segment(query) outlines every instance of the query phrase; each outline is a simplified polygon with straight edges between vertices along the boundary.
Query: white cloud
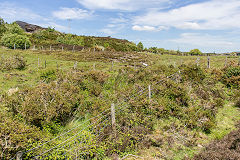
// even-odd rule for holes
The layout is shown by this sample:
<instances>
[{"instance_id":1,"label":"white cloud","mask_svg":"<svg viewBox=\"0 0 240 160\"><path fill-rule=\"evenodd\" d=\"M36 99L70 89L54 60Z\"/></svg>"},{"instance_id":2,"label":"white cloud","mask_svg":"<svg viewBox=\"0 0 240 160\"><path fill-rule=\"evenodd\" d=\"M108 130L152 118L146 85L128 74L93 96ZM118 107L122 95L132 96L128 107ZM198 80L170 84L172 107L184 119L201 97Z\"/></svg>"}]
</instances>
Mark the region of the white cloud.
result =
<instances>
[{"instance_id":1,"label":"white cloud","mask_svg":"<svg viewBox=\"0 0 240 160\"><path fill-rule=\"evenodd\" d=\"M40 23L35 23L35 24L45 28L51 27L57 29L55 30L62 31L63 32L68 30L68 27L61 25L58 24L54 22L48 21L50 22Z\"/></svg>"},{"instance_id":2,"label":"white cloud","mask_svg":"<svg viewBox=\"0 0 240 160\"><path fill-rule=\"evenodd\" d=\"M59 19L65 20L68 19L85 19L91 17L93 12L92 12L85 10L77 8L63 8L65 7L61 8L60 9L59 11L55 11L53 12L53 16Z\"/></svg>"},{"instance_id":3,"label":"white cloud","mask_svg":"<svg viewBox=\"0 0 240 160\"><path fill-rule=\"evenodd\" d=\"M198 47L203 47L220 48L230 48L237 47L237 42L234 40L230 40L224 37L220 36L216 36L208 34L192 33L184 33L180 35L180 38L169 40L170 42L174 42L178 44L184 44L193 46Z\"/></svg>"},{"instance_id":4,"label":"white cloud","mask_svg":"<svg viewBox=\"0 0 240 160\"><path fill-rule=\"evenodd\" d=\"M108 35L112 35L117 33L117 31L113 29L109 28L103 28L105 29L101 29L100 31Z\"/></svg>"},{"instance_id":5,"label":"white cloud","mask_svg":"<svg viewBox=\"0 0 240 160\"><path fill-rule=\"evenodd\" d=\"M100 32L102 32L108 35L112 35L116 34L120 32L125 28L126 28L129 22L129 19L124 17L122 14L121 15L120 13L118 18L112 18L108 21L112 22L108 24L104 27L106 28L101 29Z\"/></svg>"},{"instance_id":6,"label":"white cloud","mask_svg":"<svg viewBox=\"0 0 240 160\"><path fill-rule=\"evenodd\" d=\"M170 0L77 0L78 2L87 8L92 9L105 9L116 10L133 11L138 10L144 8L155 8L157 5L158 9L159 7L163 7L169 3L170 3Z\"/></svg>"},{"instance_id":7,"label":"white cloud","mask_svg":"<svg viewBox=\"0 0 240 160\"><path fill-rule=\"evenodd\" d=\"M220 30L236 28L240 28L240 9L239 11L240 5L240 0L212 0L210 1L193 4L178 8L167 11L158 11L154 10L150 11L144 15L140 16L136 16L133 20L133 25L138 25L142 26L146 25L154 27L159 26L174 27L179 29L210 30Z\"/></svg>"},{"instance_id":8,"label":"white cloud","mask_svg":"<svg viewBox=\"0 0 240 160\"><path fill-rule=\"evenodd\" d=\"M12 22L17 20L28 21L35 21L39 20L41 21L48 20L48 19L41 16L26 8L18 7L16 4L8 2L1 2L0 5L0 17L1 17L5 20L9 22Z\"/></svg>"},{"instance_id":9,"label":"white cloud","mask_svg":"<svg viewBox=\"0 0 240 160\"><path fill-rule=\"evenodd\" d=\"M141 31L159 31L169 29L167 27L163 26L156 27L150 26L145 26L147 25L143 26L135 25L132 27L132 30Z\"/></svg>"}]
</instances>

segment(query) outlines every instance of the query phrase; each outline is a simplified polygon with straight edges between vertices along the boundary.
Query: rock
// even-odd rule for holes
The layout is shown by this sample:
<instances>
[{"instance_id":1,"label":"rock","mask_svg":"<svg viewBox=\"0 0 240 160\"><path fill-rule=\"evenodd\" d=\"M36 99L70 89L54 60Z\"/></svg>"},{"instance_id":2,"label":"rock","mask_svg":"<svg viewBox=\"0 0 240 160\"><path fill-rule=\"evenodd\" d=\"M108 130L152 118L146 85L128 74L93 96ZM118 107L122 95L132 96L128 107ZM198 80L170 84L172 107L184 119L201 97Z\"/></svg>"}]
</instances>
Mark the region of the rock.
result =
<instances>
[{"instance_id":1,"label":"rock","mask_svg":"<svg viewBox=\"0 0 240 160\"><path fill-rule=\"evenodd\" d=\"M7 94L10 96L14 94L19 91L19 90L18 86L17 88L12 88L8 90Z\"/></svg>"},{"instance_id":2,"label":"rock","mask_svg":"<svg viewBox=\"0 0 240 160\"><path fill-rule=\"evenodd\" d=\"M31 24L21 21L16 21L17 24L26 32L32 33L38 30L39 30L46 29L39 26Z\"/></svg>"}]
</instances>

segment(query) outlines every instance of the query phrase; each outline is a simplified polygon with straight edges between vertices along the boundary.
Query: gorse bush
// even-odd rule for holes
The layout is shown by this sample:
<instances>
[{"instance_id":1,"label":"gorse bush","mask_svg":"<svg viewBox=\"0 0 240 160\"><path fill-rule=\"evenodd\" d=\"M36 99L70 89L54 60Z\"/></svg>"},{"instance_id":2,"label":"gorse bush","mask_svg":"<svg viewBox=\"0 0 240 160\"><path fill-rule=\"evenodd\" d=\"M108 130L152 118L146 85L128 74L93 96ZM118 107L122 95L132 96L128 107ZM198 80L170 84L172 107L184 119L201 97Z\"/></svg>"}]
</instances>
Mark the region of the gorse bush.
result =
<instances>
[{"instance_id":1,"label":"gorse bush","mask_svg":"<svg viewBox=\"0 0 240 160\"><path fill-rule=\"evenodd\" d=\"M82 138L87 137L83 143L80 143L80 138L69 145L77 150L83 151L84 144L97 145L96 147L91 146L87 153L82 153L83 157L91 159L106 156L110 156L115 153L131 152L147 144L151 145L153 143L149 136L154 130L155 122L162 119L167 120L172 118L177 119L185 129L203 131L207 133L215 126L215 116L218 110L223 104L224 96L215 96L221 94L215 82L211 80L201 68L196 66L189 66L171 67L162 65L151 68L147 68L133 69L129 67L122 67L117 74L110 74L113 72L106 72L95 70L71 70L66 73L61 71L49 70L41 70L40 75L41 83L36 86L22 89L17 93L11 96L7 96L3 104L12 115L21 117L22 121L31 126L31 125L43 132L48 132L47 140L61 134L61 128L67 127L70 123L79 118L81 122L88 119L79 117L85 117L87 112L89 118L99 115L101 113L110 109L111 103L115 103L116 107L116 120L117 136L113 134L111 126L106 126L101 133L101 139L97 139L92 128L87 127L83 130L83 134L79 135ZM58 152L54 151L49 151L52 159L62 159L72 157L73 153L68 153L64 156L64 149ZM64 142L64 138L45 146L46 151L53 146ZM152 95L150 100L147 96L148 92L147 88L149 84L152 84ZM36 139L35 143L31 143L21 150L32 149L38 142ZM73 133L65 136L69 138L79 131L77 128ZM31 152L33 155L41 151ZM94 122L97 118L88 122ZM79 149L76 144L79 142ZM109 119L105 121L111 123Z\"/></svg>"},{"instance_id":2,"label":"gorse bush","mask_svg":"<svg viewBox=\"0 0 240 160\"><path fill-rule=\"evenodd\" d=\"M31 43L29 39L26 35L19 35L15 33L14 34L10 33L8 34L4 34L2 38L1 37L1 41L2 45L11 49L14 49L14 44L15 46L15 48L18 49L25 49L25 43L26 45L26 49L28 49L31 45Z\"/></svg>"},{"instance_id":3,"label":"gorse bush","mask_svg":"<svg viewBox=\"0 0 240 160\"><path fill-rule=\"evenodd\" d=\"M56 71L52 69L48 70L41 71L40 76L41 79L45 82L50 83L48 82L52 81L56 79Z\"/></svg>"},{"instance_id":4,"label":"gorse bush","mask_svg":"<svg viewBox=\"0 0 240 160\"><path fill-rule=\"evenodd\" d=\"M232 66L225 68L223 72L225 73L223 74L222 79L223 83L224 83L229 87L233 87L237 88L240 87L240 67L238 66Z\"/></svg>"},{"instance_id":5,"label":"gorse bush","mask_svg":"<svg viewBox=\"0 0 240 160\"><path fill-rule=\"evenodd\" d=\"M40 130L39 128L26 124L22 118L20 116L16 115L15 116L8 112L6 107L3 105L3 102L1 102L0 109L0 155L0 159L10 159L14 157L18 151L21 151L28 146L30 142L35 142L43 138L43 134ZM4 98L4 101L8 99L9 98Z\"/></svg>"}]
</instances>

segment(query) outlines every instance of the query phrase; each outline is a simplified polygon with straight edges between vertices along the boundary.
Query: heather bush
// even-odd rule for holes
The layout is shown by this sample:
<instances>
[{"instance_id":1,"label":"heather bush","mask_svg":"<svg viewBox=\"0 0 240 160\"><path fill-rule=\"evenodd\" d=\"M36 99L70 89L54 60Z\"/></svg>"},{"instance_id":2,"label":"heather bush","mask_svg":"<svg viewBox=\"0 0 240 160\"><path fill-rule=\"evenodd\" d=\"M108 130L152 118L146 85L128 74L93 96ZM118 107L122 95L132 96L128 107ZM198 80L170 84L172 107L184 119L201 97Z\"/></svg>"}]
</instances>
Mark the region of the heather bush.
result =
<instances>
[{"instance_id":1,"label":"heather bush","mask_svg":"<svg viewBox=\"0 0 240 160\"><path fill-rule=\"evenodd\" d=\"M26 65L26 60L24 59L25 58L19 55L13 55L15 56L7 57L8 58L1 57L0 62L0 70L3 71L7 71L15 69L21 70L25 69Z\"/></svg>"}]
</instances>

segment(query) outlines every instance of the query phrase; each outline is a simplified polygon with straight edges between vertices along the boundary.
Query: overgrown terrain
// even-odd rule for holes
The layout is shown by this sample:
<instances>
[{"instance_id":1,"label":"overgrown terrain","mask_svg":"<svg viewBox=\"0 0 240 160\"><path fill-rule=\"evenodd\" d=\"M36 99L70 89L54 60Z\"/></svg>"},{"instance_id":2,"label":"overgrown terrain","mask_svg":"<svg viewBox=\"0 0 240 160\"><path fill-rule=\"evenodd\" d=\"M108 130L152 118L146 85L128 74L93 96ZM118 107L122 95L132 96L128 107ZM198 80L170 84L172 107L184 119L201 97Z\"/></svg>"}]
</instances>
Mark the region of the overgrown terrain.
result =
<instances>
[{"instance_id":1,"label":"overgrown terrain","mask_svg":"<svg viewBox=\"0 0 240 160\"><path fill-rule=\"evenodd\" d=\"M227 146L229 154L235 146L232 154L238 158L239 144L235 125L240 119L239 103L240 71L237 57L229 57L226 65L224 56L210 56L211 67L207 69L207 57L201 57L196 63L197 56L162 55L145 52L122 52L114 50L86 50L76 51L19 49L14 50L3 47L0 51L0 102L0 159L14 159L21 154L24 159L132 159L200 159L212 155L211 151L218 150L214 148L219 142L210 143L215 140L224 141L231 141L231 146L225 145L220 146L219 156L227 156L221 151ZM113 122L111 109L115 108L115 125ZM209 152L204 151L205 146Z\"/></svg>"}]
</instances>

